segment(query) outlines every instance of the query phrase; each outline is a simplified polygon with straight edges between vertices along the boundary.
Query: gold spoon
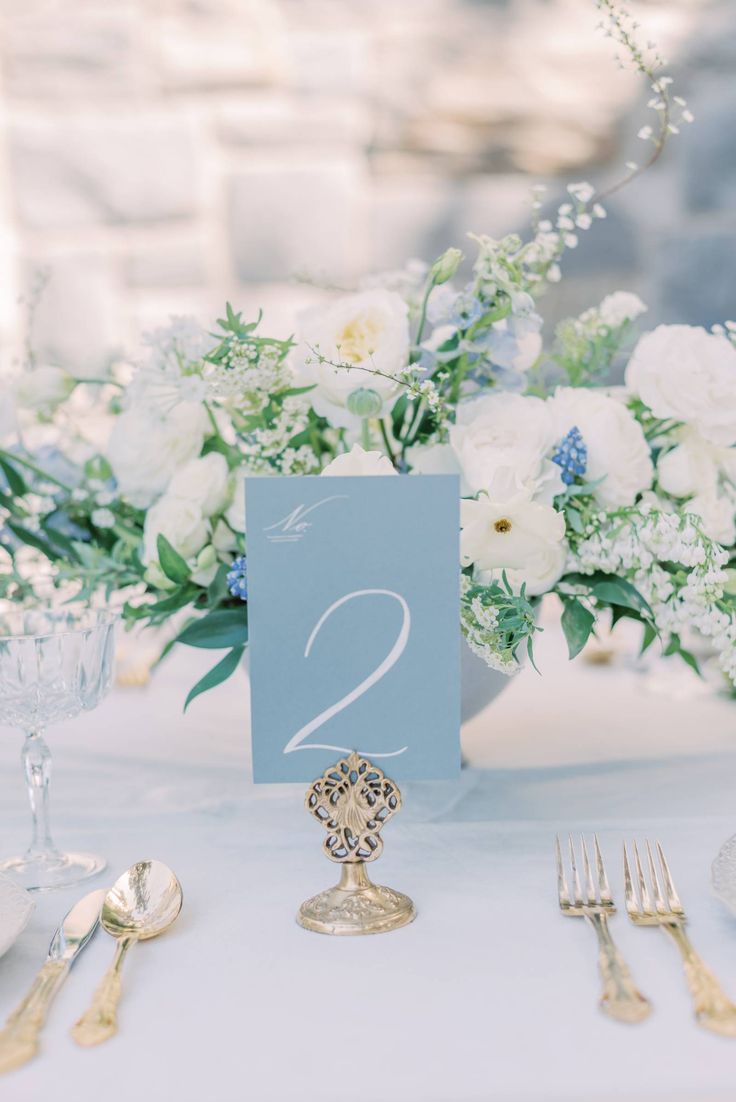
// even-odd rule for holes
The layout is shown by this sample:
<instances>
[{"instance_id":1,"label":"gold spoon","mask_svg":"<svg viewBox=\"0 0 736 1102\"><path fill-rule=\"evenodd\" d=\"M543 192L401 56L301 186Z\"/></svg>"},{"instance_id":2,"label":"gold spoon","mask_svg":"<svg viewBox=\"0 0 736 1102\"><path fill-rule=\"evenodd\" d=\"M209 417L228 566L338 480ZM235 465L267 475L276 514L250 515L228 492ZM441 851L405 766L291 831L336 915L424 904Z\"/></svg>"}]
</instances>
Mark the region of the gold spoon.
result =
<instances>
[{"instance_id":1,"label":"gold spoon","mask_svg":"<svg viewBox=\"0 0 736 1102\"><path fill-rule=\"evenodd\" d=\"M100 917L100 925L118 941L112 962L95 993L90 1006L72 1029L72 1036L78 1044L85 1046L95 1045L110 1038L117 1030L117 1007L121 992L121 968L127 950L138 941L155 937L170 927L179 915L183 899L181 886L173 872L163 863L156 861L143 861L131 866L115 883L105 896Z\"/></svg>"}]
</instances>

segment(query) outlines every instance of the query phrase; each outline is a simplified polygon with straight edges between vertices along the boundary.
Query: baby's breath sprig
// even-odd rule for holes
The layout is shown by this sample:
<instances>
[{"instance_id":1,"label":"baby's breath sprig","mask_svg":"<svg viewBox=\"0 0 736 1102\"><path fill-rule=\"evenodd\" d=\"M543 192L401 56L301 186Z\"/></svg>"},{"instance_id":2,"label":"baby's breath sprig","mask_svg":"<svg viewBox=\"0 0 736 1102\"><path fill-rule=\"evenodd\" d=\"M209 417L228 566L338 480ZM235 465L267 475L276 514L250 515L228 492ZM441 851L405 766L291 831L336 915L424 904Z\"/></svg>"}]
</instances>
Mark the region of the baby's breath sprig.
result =
<instances>
[{"instance_id":1,"label":"baby's breath sprig","mask_svg":"<svg viewBox=\"0 0 736 1102\"><path fill-rule=\"evenodd\" d=\"M623 49L616 59L622 69L631 67L647 79L653 94L646 106L655 111L657 118L655 126L645 125L637 132L640 140L653 143L651 152L642 164L626 162L627 174L594 197L598 201L613 195L655 164L661 155L670 137L679 133L681 125L693 122L694 118L684 98L671 92L672 78L664 72L667 63L652 40L643 47L639 44L637 33L641 27L626 8L618 5L612 0L595 0L602 17L598 27L606 36L611 38Z\"/></svg>"}]
</instances>

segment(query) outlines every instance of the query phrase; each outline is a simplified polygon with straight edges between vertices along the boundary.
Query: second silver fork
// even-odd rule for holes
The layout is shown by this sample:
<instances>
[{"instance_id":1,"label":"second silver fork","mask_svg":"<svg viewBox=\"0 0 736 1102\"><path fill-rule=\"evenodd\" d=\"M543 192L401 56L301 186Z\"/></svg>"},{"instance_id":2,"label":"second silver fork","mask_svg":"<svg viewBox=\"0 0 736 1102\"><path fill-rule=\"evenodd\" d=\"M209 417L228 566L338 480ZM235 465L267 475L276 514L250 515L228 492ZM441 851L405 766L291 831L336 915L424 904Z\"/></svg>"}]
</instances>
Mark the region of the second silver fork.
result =
<instances>
[{"instance_id":1,"label":"second silver fork","mask_svg":"<svg viewBox=\"0 0 736 1102\"><path fill-rule=\"evenodd\" d=\"M597 934L599 950L598 962L603 988L599 1005L604 1012L616 1020L627 1023L641 1022L651 1011L651 1004L636 986L625 962L612 939L608 926L608 916L616 912L597 837L593 838L597 876L597 888L595 883L584 837L580 839L585 888L583 892L573 842L570 835L569 842L570 870L573 890L571 895L564 868L559 838L555 839L559 905L563 915L586 918Z\"/></svg>"}]
</instances>

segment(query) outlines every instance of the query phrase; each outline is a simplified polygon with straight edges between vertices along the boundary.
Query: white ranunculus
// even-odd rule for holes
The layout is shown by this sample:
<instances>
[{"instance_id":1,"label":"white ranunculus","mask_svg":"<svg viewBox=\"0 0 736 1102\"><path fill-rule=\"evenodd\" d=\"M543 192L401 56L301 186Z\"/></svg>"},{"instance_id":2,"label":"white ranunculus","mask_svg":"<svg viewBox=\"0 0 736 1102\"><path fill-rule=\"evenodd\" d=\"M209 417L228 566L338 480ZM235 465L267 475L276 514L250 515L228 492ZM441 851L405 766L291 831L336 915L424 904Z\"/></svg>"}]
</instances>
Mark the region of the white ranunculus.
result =
<instances>
[{"instance_id":1,"label":"white ranunculus","mask_svg":"<svg viewBox=\"0 0 736 1102\"><path fill-rule=\"evenodd\" d=\"M347 452L337 456L321 472L321 476L376 476L397 475L397 472L387 457L379 451L366 451L361 446L356 444Z\"/></svg>"},{"instance_id":2,"label":"white ranunculus","mask_svg":"<svg viewBox=\"0 0 736 1102\"><path fill-rule=\"evenodd\" d=\"M209 534L209 526L196 504L185 499L167 494L160 498L147 512L144 525L143 562L147 564L158 561L158 537L161 533L184 559L189 559L198 553L207 541Z\"/></svg>"},{"instance_id":3,"label":"white ranunculus","mask_svg":"<svg viewBox=\"0 0 736 1102\"><path fill-rule=\"evenodd\" d=\"M530 555L525 566L519 569L511 569L477 572L476 577L481 584L489 584L492 580L500 581L504 573L514 592L518 593L524 585L527 597L539 596L551 590L564 572L566 564L568 551L567 540L557 542L543 543L536 552Z\"/></svg>"},{"instance_id":4,"label":"white ranunculus","mask_svg":"<svg viewBox=\"0 0 736 1102\"><path fill-rule=\"evenodd\" d=\"M587 481L603 480L594 492L597 500L607 508L634 504L638 494L651 487L653 472L650 450L641 427L632 413L623 403L596 388L558 388L548 403L554 421L556 441L561 440L574 426L579 429L587 450L587 467L585 477Z\"/></svg>"},{"instance_id":5,"label":"white ranunculus","mask_svg":"<svg viewBox=\"0 0 736 1102\"><path fill-rule=\"evenodd\" d=\"M314 410L338 427L349 427L356 422L356 414L348 408L355 391L369 391L376 395L370 416L379 416L387 412L399 388L393 377L408 364L410 345L408 307L397 293L382 289L373 289L341 297L327 305L304 312L300 318L297 336L302 375L306 384L316 384L316 389L308 394ZM331 361L354 365L350 370L318 362L312 348ZM381 375L373 374L365 368L381 371Z\"/></svg>"},{"instance_id":6,"label":"white ranunculus","mask_svg":"<svg viewBox=\"0 0 736 1102\"><path fill-rule=\"evenodd\" d=\"M627 321L632 321L646 312L648 308L636 294L624 291L616 291L605 297L600 304L597 312L603 324L612 328L617 328Z\"/></svg>"},{"instance_id":7,"label":"white ranunculus","mask_svg":"<svg viewBox=\"0 0 736 1102\"><path fill-rule=\"evenodd\" d=\"M458 460L463 478L462 493L473 494L489 488L498 471L504 468L512 468L521 483L535 483L543 473L545 458L555 440L553 421L547 404L539 398L507 393L498 393L467 400L458 404L456 422L450 429L450 441Z\"/></svg>"},{"instance_id":8,"label":"white ranunculus","mask_svg":"<svg viewBox=\"0 0 736 1102\"><path fill-rule=\"evenodd\" d=\"M479 570L499 570L508 569L526 571L539 556L560 544L565 535L565 521L563 515L550 506L533 501L529 488L518 485L511 471L500 471L487 496L483 495L476 500L461 500L461 559L463 566L474 564Z\"/></svg>"},{"instance_id":9,"label":"white ranunculus","mask_svg":"<svg viewBox=\"0 0 736 1102\"><path fill-rule=\"evenodd\" d=\"M107 455L122 494L135 506L145 509L163 492L178 469L185 463L199 454L210 427L204 407L198 403L183 402L175 406L165 418L149 413L136 406L124 412L116 420L108 442Z\"/></svg>"},{"instance_id":10,"label":"white ranunculus","mask_svg":"<svg viewBox=\"0 0 736 1102\"><path fill-rule=\"evenodd\" d=\"M736 443L736 350L726 337L709 333L703 328L684 325L662 325L641 338L633 352L626 371L627 387L648 406L656 417L680 421L693 426L706 440L725 447Z\"/></svg>"},{"instance_id":11,"label":"white ranunculus","mask_svg":"<svg viewBox=\"0 0 736 1102\"><path fill-rule=\"evenodd\" d=\"M15 397L19 408L49 414L70 395L76 384L74 379L62 368L50 366L27 367L15 382Z\"/></svg>"},{"instance_id":12,"label":"white ranunculus","mask_svg":"<svg viewBox=\"0 0 736 1102\"><path fill-rule=\"evenodd\" d=\"M229 473L227 463L223 455L217 452L211 452L205 456L189 460L177 471L168 487L167 494L184 498L197 506L205 517L209 517L223 509L230 495Z\"/></svg>"}]
</instances>

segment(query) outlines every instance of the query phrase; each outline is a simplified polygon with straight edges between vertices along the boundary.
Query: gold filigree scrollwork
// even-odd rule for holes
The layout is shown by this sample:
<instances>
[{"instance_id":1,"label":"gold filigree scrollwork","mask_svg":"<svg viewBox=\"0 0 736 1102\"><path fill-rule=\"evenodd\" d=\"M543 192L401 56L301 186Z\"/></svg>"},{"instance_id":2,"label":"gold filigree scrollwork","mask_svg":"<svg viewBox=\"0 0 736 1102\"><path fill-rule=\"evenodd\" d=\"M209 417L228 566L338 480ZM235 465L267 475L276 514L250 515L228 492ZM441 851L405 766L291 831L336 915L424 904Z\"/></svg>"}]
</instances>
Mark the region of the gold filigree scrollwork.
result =
<instances>
[{"instance_id":1,"label":"gold filigree scrollwork","mask_svg":"<svg viewBox=\"0 0 736 1102\"><path fill-rule=\"evenodd\" d=\"M306 795L305 806L323 826L328 833L322 844L328 858L338 863L375 860L382 853L383 843L380 833L383 826L401 807L401 796L398 788L381 770L357 753L353 751L348 757L339 761L312 784Z\"/></svg>"}]
</instances>

